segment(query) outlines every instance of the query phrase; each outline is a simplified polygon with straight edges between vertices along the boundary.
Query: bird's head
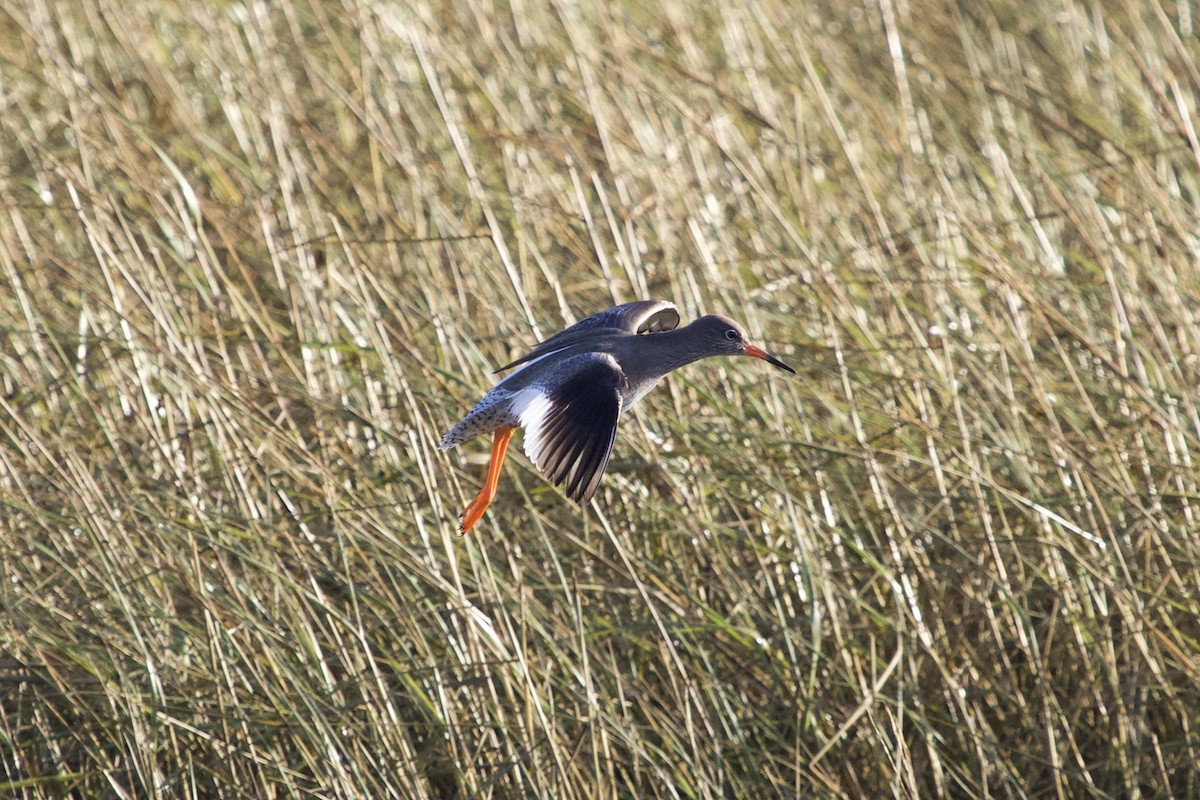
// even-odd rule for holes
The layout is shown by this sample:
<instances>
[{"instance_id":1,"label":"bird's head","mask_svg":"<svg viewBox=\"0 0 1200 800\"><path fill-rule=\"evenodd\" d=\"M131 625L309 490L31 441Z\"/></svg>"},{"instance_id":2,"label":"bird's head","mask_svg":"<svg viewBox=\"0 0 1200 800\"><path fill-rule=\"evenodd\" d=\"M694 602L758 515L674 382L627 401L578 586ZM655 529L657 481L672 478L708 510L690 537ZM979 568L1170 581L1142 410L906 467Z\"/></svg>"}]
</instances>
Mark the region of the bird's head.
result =
<instances>
[{"instance_id":1,"label":"bird's head","mask_svg":"<svg viewBox=\"0 0 1200 800\"><path fill-rule=\"evenodd\" d=\"M759 347L750 343L743 328L735 321L722 315L708 315L699 318L688 326L692 333L692 340L708 354L717 355L746 356L763 360L794 375L795 370L781 360Z\"/></svg>"}]
</instances>

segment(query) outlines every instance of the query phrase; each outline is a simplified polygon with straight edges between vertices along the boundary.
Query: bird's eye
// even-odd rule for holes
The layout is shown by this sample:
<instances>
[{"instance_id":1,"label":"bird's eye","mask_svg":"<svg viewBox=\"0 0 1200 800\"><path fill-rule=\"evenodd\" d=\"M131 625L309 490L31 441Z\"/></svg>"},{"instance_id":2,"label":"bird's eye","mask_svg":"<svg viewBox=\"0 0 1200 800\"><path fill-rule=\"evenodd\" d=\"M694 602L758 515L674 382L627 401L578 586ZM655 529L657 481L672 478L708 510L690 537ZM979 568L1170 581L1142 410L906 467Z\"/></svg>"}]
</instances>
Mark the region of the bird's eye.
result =
<instances>
[{"instance_id":1,"label":"bird's eye","mask_svg":"<svg viewBox=\"0 0 1200 800\"><path fill-rule=\"evenodd\" d=\"M741 335L738 331L733 329L730 329L725 332L725 339L732 341L736 341L740 339Z\"/></svg>"}]
</instances>

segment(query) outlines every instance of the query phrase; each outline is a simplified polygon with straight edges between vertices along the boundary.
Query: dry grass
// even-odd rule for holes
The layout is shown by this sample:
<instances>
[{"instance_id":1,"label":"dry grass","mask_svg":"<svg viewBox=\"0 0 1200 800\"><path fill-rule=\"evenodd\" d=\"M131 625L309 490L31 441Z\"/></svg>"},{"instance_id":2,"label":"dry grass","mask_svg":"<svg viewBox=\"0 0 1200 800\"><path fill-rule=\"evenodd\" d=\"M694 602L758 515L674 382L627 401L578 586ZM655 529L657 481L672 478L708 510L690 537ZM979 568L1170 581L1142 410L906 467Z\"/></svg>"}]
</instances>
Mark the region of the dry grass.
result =
<instances>
[{"instance_id":1,"label":"dry grass","mask_svg":"<svg viewBox=\"0 0 1200 800\"><path fill-rule=\"evenodd\" d=\"M0 793L17 797L1123 797L1200 796L1200 495L1198 489L1200 342L1200 47L1188 4L941 2L680 4L513 2L194 4L24 0L0 10L0 570ZM641 296L738 316L802 372L793 380L758 363L711 362L678 373L623 424L610 473L587 511L547 487L521 457L509 462L495 506L471 537L456 538L454 514L478 487L485 441L443 457L435 441L490 383L489 370L577 316Z\"/></svg>"}]
</instances>

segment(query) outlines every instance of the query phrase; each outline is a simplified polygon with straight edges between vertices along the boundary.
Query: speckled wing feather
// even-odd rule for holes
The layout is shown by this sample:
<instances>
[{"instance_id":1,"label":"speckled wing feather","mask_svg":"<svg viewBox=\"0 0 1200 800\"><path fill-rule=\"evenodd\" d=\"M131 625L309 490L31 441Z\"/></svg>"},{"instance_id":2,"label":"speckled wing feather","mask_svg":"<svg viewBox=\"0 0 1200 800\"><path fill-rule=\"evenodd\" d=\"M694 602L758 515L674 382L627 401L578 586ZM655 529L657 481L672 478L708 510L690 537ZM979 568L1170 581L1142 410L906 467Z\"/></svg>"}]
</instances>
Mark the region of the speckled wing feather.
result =
<instances>
[{"instance_id":1,"label":"speckled wing feather","mask_svg":"<svg viewBox=\"0 0 1200 800\"><path fill-rule=\"evenodd\" d=\"M622 395L627 387L625 377L611 356L596 354L574 356L563 363L561 378L544 387L530 387L514 398L514 406L525 429L524 450L535 466L555 485L563 485L568 497L583 504L593 496L609 460L621 411Z\"/></svg>"},{"instance_id":2,"label":"speckled wing feather","mask_svg":"<svg viewBox=\"0 0 1200 800\"><path fill-rule=\"evenodd\" d=\"M528 354L500 368L495 372L501 372L537 359L551 353L568 347L590 337L605 333L643 334L675 329L680 320L679 311L673 303L659 300L647 300L622 304L597 313L578 322L534 347Z\"/></svg>"}]
</instances>

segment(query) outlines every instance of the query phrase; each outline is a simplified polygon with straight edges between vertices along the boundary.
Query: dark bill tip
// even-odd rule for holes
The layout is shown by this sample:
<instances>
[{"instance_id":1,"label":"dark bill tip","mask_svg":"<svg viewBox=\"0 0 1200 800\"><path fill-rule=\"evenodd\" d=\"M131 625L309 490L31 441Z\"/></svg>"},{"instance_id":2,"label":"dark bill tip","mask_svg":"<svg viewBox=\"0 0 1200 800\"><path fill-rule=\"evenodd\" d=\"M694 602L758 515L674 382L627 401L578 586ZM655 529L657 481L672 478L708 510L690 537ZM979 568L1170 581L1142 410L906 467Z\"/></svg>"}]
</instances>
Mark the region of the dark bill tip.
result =
<instances>
[{"instance_id":1,"label":"dark bill tip","mask_svg":"<svg viewBox=\"0 0 1200 800\"><path fill-rule=\"evenodd\" d=\"M753 345L746 345L744 351L747 356L763 360L773 365L790 373L795 374L795 370L781 360L762 349Z\"/></svg>"}]
</instances>

